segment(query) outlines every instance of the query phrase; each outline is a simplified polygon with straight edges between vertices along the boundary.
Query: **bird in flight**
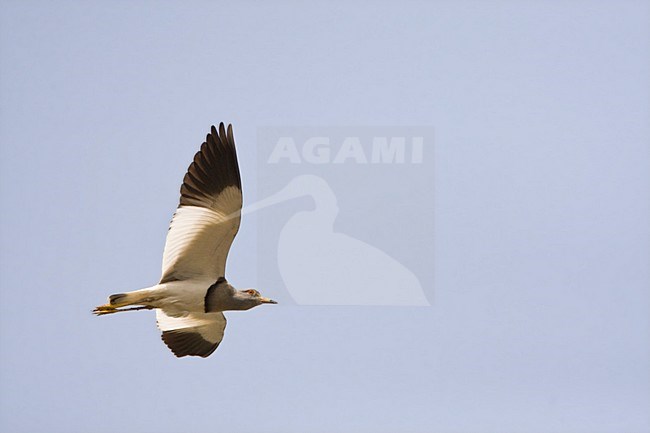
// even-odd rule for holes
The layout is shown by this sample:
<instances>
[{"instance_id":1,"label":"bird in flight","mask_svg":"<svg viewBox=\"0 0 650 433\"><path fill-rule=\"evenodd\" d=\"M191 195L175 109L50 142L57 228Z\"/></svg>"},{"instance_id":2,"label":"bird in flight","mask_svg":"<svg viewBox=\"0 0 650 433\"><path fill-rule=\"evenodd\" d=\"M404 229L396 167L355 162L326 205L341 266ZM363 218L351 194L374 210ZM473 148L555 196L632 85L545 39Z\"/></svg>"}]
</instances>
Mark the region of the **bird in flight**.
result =
<instances>
[{"instance_id":1,"label":"bird in flight","mask_svg":"<svg viewBox=\"0 0 650 433\"><path fill-rule=\"evenodd\" d=\"M247 310L262 304L277 304L273 300L263 297L255 289L237 290L225 280L225 264L229 250L240 226L242 202L241 180L231 124L226 130L222 122L217 130L213 125L205 141L194 157L183 180L179 206L173 216L167 236L163 255L162 276L159 283L152 287L129 292L110 295L107 304L96 307L92 312L98 316L133 310L156 309L157 324L162 332L162 340L177 357L192 356L207 357L215 351L223 338L226 322L223 311L236 310Z\"/></svg>"}]
</instances>

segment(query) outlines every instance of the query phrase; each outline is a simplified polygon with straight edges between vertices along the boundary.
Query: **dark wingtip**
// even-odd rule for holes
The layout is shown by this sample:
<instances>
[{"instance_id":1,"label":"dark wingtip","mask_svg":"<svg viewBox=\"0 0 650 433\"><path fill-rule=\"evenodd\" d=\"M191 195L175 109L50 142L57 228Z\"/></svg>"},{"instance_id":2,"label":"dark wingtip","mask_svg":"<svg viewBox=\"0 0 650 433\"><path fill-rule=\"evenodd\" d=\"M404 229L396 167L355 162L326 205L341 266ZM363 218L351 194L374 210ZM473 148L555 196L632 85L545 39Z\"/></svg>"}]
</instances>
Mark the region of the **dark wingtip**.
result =
<instances>
[{"instance_id":1,"label":"dark wingtip","mask_svg":"<svg viewBox=\"0 0 650 433\"><path fill-rule=\"evenodd\" d=\"M204 358L206 358L212 354L218 347L221 342L212 343L202 338L202 336L198 333L179 330L173 330L171 331L163 331L161 336L162 340L168 347L176 357L181 358L187 356L198 356Z\"/></svg>"},{"instance_id":2,"label":"dark wingtip","mask_svg":"<svg viewBox=\"0 0 650 433\"><path fill-rule=\"evenodd\" d=\"M232 128L232 124L228 123L227 128L225 122L220 122L218 128L213 125L211 127L211 132L207 136L212 135L223 139L227 138L232 139L233 135Z\"/></svg>"},{"instance_id":3,"label":"dark wingtip","mask_svg":"<svg viewBox=\"0 0 650 433\"><path fill-rule=\"evenodd\" d=\"M234 139L233 134L232 124L229 124L227 130L227 138L228 140L231 144L234 143Z\"/></svg>"},{"instance_id":4,"label":"dark wingtip","mask_svg":"<svg viewBox=\"0 0 650 433\"><path fill-rule=\"evenodd\" d=\"M208 207L214 205L210 200L228 186L235 186L241 190L241 180L234 141L230 125L228 135L226 135L224 123L220 122L219 129L211 124L210 132L189 166L180 190L181 194L180 205L186 205Z\"/></svg>"}]
</instances>

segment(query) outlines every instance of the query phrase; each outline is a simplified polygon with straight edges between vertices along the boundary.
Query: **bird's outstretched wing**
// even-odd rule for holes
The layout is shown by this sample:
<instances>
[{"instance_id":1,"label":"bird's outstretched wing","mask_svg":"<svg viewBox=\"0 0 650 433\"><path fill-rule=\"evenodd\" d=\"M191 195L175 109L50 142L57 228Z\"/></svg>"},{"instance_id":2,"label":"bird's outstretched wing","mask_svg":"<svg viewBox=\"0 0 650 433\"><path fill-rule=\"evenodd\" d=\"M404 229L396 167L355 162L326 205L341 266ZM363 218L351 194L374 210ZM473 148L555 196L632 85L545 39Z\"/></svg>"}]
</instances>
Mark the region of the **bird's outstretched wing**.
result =
<instances>
[{"instance_id":1,"label":"bird's outstretched wing","mask_svg":"<svg viewBox=\"0 0 650 433\"><path fill-rule=\"evenodd\" d=\"M175 317L169 316L161 309L156 309L157 324L162 333L162 339L169 348L177 357L192 356L197 356L206 357L213 353L217 348L222 340L226 324L226 320L223 313L191 313L182 317Z\"/></svg>"},{"instance_id":2,"label":"bird's outstretched wing","mask_svg":"<svg viewBox=\"0 0 650 433\"><path fill-rule=\"evenodd\" d=\"M241 181L231 124L227 130L221 122L218 132L214 125L189 167L182 184L180 204L172 219L166 241L163 258L161 283L192 278L206 278L215 281L220 277L224 276L226 259L233 240L239 228L242 203Z\"/></svg>"}]
</instances>

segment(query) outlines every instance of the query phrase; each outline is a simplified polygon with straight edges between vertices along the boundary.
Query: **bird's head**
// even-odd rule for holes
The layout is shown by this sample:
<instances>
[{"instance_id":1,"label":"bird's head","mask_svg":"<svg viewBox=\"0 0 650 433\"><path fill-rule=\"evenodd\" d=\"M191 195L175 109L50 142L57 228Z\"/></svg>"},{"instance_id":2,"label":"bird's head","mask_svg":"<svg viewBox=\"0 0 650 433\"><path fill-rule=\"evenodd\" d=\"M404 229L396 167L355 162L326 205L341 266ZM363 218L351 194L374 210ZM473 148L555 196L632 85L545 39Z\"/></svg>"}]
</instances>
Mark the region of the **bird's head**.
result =
<instances>
[{"instance_id":1,"label":"bird's head","mask_svg":"<svg viewBox=\"0 0 650 433\"><path fill-rule=\"evenodd\" d=\"M271 299L263 297L261 295L257 290L253 289L246 289L237 291L237 296L240 302L248 308L244 309L249 309L262 304L277 304L277 302Z\"/></svg>"}]
</instances>

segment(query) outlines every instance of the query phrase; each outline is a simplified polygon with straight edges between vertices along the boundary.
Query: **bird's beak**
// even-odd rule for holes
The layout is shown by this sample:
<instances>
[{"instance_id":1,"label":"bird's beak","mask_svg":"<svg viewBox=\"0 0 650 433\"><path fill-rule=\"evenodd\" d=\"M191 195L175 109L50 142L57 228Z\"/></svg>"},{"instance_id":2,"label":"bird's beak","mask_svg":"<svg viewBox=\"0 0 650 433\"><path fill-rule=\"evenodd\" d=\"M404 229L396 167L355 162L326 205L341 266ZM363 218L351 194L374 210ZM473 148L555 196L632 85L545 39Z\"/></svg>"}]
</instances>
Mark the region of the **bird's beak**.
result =
<instances>
[{"instance_id":1,"label":"bird's beak","mask_svg":"<svg viewBox=\"0 0 650 433\"><path fill-rule=\"evenodd\" d=\"M262 303L275 304L277 304L277 302L271 299L262 297L261 300Z\"/></svg>"}]
</instances>

